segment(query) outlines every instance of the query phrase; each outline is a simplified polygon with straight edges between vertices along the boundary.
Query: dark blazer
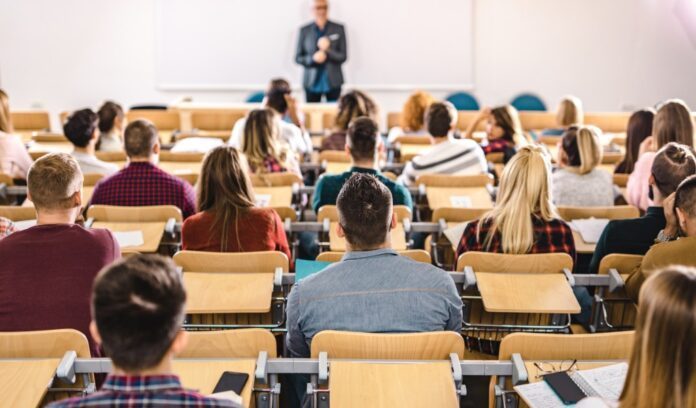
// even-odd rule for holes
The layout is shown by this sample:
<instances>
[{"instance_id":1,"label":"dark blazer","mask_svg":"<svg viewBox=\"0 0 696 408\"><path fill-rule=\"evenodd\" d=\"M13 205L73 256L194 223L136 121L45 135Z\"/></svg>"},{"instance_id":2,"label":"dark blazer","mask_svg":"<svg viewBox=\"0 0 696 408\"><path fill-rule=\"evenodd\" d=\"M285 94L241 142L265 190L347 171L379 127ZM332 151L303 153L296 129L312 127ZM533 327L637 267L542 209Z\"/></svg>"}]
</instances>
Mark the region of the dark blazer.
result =
<instances>
[{"instance_id":1,"label":"dark blazer","mask_svg":"<svg viewBox=\"0 0 696 408\"><path fill-rule=\"evenodd\" d=\"M332 88L339 88L344 82L341 66L347 59L347 46L345 32L343 25L328 21L325 28L325 35L330 38L331 44L327 52L327 59L325 63L330 87ZM301 27L295 58L297 63L305 67L304 73L303 84L304 88L311 88L316 80L319 65L313 61L313 55L318 49L317 44L318 38L314 29L314 22Z\"/></svg>"}]
</instances>

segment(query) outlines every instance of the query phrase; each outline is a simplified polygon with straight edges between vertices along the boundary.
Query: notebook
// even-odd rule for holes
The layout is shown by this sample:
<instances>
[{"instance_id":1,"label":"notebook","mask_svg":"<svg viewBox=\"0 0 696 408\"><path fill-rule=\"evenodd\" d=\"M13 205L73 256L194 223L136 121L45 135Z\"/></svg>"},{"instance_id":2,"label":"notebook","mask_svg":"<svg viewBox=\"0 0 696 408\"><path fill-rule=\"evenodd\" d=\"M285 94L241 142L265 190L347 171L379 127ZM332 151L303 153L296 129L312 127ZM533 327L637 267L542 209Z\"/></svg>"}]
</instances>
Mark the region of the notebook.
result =
<instances>
[{"instance_id":1,"label":"notebook","mask_svg":"<svg viewBox=\"0 0 696 408\"><path fill-rule=\"evenodd\" d=\"M114 235L121 248L136 247L144 245L144 239L142 231L127 231L123 232L113 232Z\"/></svg>"},{"instance_id":2,"label":"notebook","mask_svg":"<svg viewBox=\"0 0 696 408\"><path fill-rule=\"evenodd\" d=\"M313 274L320 272L328 266L332 264L332 262L316 261L305 260L301 259L297 259L295 262L295 277L296 281L300 281L305 278Z\"/></svg>"},{"instance_id":3,"label":"notebook","mask_svg":"<svg viewBox=\"0 0 696 408\"><path fill-rule=\"evenodd\" d=\"M243 399L241 396L230 390L230 391L219 392L217 393L211 394L208 396L219 400L221 400L231 401L241 406L243 406Z\"/></svg>"},{"instance_id":4,"label":"notebook","mask_svg":"<svg viewBox=\"0 0 696 408\"><path fill-rule=\"evenodd\" d=\"M580 370L569 373L570 377L588 397L597 397L608 400L614 401L618 401L622 391L628 369L628 363L619 363L598 368L585 370ZM539 382L515 386L514 389L530 408L546 408L565 407L562 401L545 381L537 381Z\"/></svg>"},{"instance_id":5,"label":"notebook","mask_svg":"<svg viewBox=\"0 0 696 408\"><path fill-rule=\"evenodd\" d=\"M579 232L584 242L590 244L596 244L609 221L608 219L587 218L589 219L579 219L573 220L570 224L571 228Z\"/></svg>"},{"instance_id":6,"label":"notebook","mask_svg":"<svg viewBox=\"0 0 696 408\"><path fill-rule=\"evenodd\" d=\"M179 153L187 152L196 153L205 153L225 143L220 138L196 137L190 137L181 140L175 143L170 152Z\"/></svg>"},{"instance_id":7,"label":"notebook","mask_svg":"<svg viewBox=\"0 0 696 408\"><path fill-rule=\"evenodd\" d=\"M468 223L469 222L465 222L453 226L443 231L443 233L450 242L455 250L459 244L464 231Z\"/></svg>"}]
</instances>

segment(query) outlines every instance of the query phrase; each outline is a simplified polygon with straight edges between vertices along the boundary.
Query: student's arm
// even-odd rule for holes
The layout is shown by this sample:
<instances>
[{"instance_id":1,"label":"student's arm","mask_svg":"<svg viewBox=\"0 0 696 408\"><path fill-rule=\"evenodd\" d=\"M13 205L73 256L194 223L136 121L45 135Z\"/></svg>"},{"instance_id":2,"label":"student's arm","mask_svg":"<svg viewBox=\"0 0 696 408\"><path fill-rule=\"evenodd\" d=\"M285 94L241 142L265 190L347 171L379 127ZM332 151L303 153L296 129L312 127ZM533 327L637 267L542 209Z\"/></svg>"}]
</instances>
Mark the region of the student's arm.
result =
<instances>
[{"instance_id":1,"label":"student's arm","mask_svg":"<svg viewBox=\"0 0 696 408\"><path fill-rule=\"evenodd\" d=\"M237 120L234 125L231 134L229 141L228 139L228 144L233 147L237 148L241 148L246 119L242 118Z\"/></svg>"},{"instance_id":2,"label":"student's arm","mask_svg":"<svg viewBox=\"0 0 696 408\"><path fill-rule=\"evenodd\" d=\"M323 194L326 177L321 177L318 181L315 187L315 191L313 195L312 202L312 206L315 212L318 213L320 207L325 204L322 196Z\"/></svg>"},{"instance_id":3,"label":"student's arm","mask_svg":"<svg viewBox=\"0 0 696 408\"><path fill-rule=\"evenodd\" d=\"M347 60L347 43L346 39L345 32L342 26L339 26L339 37L336 41L332 41L332 46L335 42L336 47L329 47L325 52L329 61L341 64Z\"/></svg>"},{"instance_id":4,"label":"student's arm","mask_svg":"<svg viewBox=\"0 0 696 408\"><path fill-rule=\"evenodd\" d=\"M463 316L462 310L463 304L461 298L453 281L448 277L446 277L448 294L447 301L449 312L449 318L445 330L450 331L461 332Z\"/></svg>"},{"instance_id":5,"label":"student's arm","mask_svg":"<svg viewBox=\"0 0 696 408\"><path fill-rule=\"evenodd\" d=\"M403 205L408 207L413 211L413 204L411 195L407 188L401 185L397 184L397 188L398 194L394 198L394 204L399 205Z\"/></svg>"},{"instance_id":6,"label":"student's arm","mask_svg":"<svg viewBox=\"0 0 696 408\"><path fill-rule=\"evenodd\" d=\"M490 116L491 112L490 108L483 108L478 114L474 120L470 123L464 136L464 137L469 139L473 139L474 133L481 122L485 120Z\"/></svg>"},{"instance_id":7,"label":"student's arm","mask_svg":"<svg viewBox=\"0 0 696 408\"><path fill-rule=\"evenodd\" d=\"M476 249L477 236L476 231L478 223L469 223L465 228L457 248L455 259L455 263L463 253Z\"/></svg>"},{"instance_id":8,"label":"student's arm","mask_svg":"<svg viewBox=\"0 0 696 408\"><path fill-rule=\"evenodd\" d=\"M287 257L291 265L292 263L292 256L288 242L286 232L285 234L283 223L279 215L273 210L274 226L274 239L276 246L276 251L283 252Z\"/></svg>"},{"instance_id":9,"label":"student's arm","mask_svg":"<svg viewBox=\"0 0 696 408\"><path fill-rule=\"evenodd\" d=\"M568 253L573 260L573 264L576 265L577 263L577 257L574 239L571 228L563 221L563 227L561 231L562 233L561 238L561 242L557 243L562 248L562 252Z\"/></svg>"},{"instance_id":10,"label":"student's arm","mask_svg":"<svg viewBox=\"0 0 696 408\"><path fill-rule=\"evenodd\" d=\"M313 55L307 52L304 48L304 38L307 33L307 30L301 29L296 50L296 56L295 54L296 63L305 67L312 67L314 64Z\"/></svg>"},{"instance_id":11,"label":"student's arm","mask_svg":"<svg viewBox=\"0 0 696 408\"><path fill-rule=\"evenodd\" d=\"M310 353L309 347L305 339L304 335L299 326L299 307L300 303L299 286L297 282L291 291L287 301L286 317L287 323L286 346L290 357L308 357Z\"/></svg>"},{"instance_id":12,"label":"student's arm","mask_svg":"<svg viewBox=\"0 0 696 408\"><path fill-rule=\"evenodd\" d=\"M594 253L591 261L589 267L589 273L593 274L597 274L599 270L599 266L602 260L608 253L608 243L613 223L609 222L602 233L596 245Z\"/></svg>"}]
</instances>

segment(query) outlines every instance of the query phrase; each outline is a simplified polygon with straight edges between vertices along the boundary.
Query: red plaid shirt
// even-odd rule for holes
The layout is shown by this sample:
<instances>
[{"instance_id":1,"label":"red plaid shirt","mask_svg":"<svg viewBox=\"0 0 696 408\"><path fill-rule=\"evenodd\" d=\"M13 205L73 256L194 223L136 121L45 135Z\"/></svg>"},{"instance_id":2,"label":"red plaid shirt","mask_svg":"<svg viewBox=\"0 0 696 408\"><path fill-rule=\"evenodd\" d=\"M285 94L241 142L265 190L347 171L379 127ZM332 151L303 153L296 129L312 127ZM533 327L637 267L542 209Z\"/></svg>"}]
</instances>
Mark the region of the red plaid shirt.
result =
<instances>
[{"instance_id":1,"label":"red plaid shirt","mask_svg":"<svg viewBox=\"0 0 696 408\"><path fill-rule=\"evenodd\" d=\"M533 216L532 220L534 229L534 243L531 249L530 253L534 254L543 253L555 253L559 252L569 254L575 261L576 257L576 253L572 230L563 220L555 219L547 222ZM471 222L466 226L457 250L457 258L462 254L469 251L479 251L497 253L502 253L501 236L499 230L492 239L489 248L484 248L483 244L491 226L492 220L483 221L477 220ZM481 224L480 233L477 237L477 230L480 223Z\"/></svg>"},{"instance_id":2,"label":"red plaid shirt","mask_svg":"<svg viewBox=\"0 0 696 408\"><path fill-rule=\"evenodd\" d=\"M485 154L494 153L503 153L514 148L515 147L506 140L501 138L489 140L487 145L481 146Z\"/></svg>"},{"instance_id":3,"label":"red plaid shirt","mask_svg":"<svg viewBox=\"0 0 696 408\"><path fill-rule=\"evenodd\" d=\"M263 161L262 166L257 166L250 163L250 168L253 173L275 173L286 172L287 170L275 157L268 155Z\"/></svg>"},{"instance_id":4,"label":"red plaid shirt","mask_svg":"<svg viewBox=\"0 0 696 408\"><path fill-rule=\"evenodd\" d=\"M196 195L194 189L185 181L167 173L150 163L144 162L133 162L119 172L99 182L94 190L90 205L98 204L120 206L137 206L174 205L181 209L184 219L195 213L196 203Z\"/></svg>"},{"instance_id":5,"label":"red plaid shirt","mask_svg":"<svg viewBox=\"0 0 696 408\"><path fill-rule=\"evenodd\" d=\"M14 223L10 220L6 218L2 217L0 217L0 238L8 235L14 232L15 232L15 227Z\"/></svg>"}]
</instances>

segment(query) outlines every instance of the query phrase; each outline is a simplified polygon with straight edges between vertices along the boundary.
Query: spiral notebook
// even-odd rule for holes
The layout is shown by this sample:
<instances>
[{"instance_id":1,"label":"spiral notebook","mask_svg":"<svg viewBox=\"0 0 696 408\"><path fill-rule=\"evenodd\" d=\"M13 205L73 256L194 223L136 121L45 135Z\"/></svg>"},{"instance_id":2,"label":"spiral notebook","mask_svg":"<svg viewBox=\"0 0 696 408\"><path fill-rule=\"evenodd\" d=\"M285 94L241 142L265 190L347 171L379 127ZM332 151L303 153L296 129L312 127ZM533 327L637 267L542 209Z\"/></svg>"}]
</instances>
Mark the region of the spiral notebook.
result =
<instances>
[{"instance_id":1,"label":"spiral notebook","mask_svg":"<svg viewBox=\"0 0 696 408\"><path fill-rule=\"evenodd\" d=\"M588 397L597 397L608 400L614 401L618 401L622 391L628 369L628 363L620 363L593 369L581 370L569 373L569 376ZM538 381L538 382L516 386L515 385L514 389L530 408L545 408L566 407L550 386L545 381Z\"/></svg>"}]
</instances>

